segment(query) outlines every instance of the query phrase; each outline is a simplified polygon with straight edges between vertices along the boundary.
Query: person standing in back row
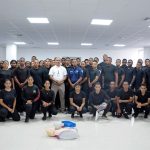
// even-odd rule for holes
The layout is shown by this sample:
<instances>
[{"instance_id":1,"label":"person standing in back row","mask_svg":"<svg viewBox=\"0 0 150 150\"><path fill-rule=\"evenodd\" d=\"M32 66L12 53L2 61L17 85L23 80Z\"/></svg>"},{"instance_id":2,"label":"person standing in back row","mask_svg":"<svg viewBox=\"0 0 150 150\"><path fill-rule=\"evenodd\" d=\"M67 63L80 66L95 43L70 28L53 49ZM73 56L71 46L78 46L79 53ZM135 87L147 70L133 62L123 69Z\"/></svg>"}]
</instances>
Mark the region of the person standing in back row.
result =
<instances>
[{"instance_id":1,"label":"person standing in back row","mask_svg":"<svg viewBox=\"0 0 150 150\"><path fill-rule=\"evenodd\" d=\"M19 67L15 69L14 74L15 85L17 94L16 105L16 107L17 111L22 113L24 110L24 106L21 94L22 90L22 89L27 83L27 79L30 75L30 72L28 68L26 68L25 63L25 58L21 57L23 58L20 58L19 63Z\"/></svg>"},{"instance_id":2,"label":"person standing in back row","mask_svg":"<svg viewBox=\"0 0 150 150\"><path fill-rule=\"evenodd\" d=\"M55 66L52 67L49 72L50 78L52 81L52 85L51 89L53 90L55 94L55 99L56 97L57 92L59 92L60 101L61 105L61 112L64 112L65 110L65 86L64 81L66 80L67 76L67 72L66 68L61 65L61 58L57 57L55 59Z\"/></svg>"},{"instance_id":3,"label":"person standing in back row","mask_svg":"<svg viewBox=\"0 0 150 150\"><path fill-rule=\"evenodd\" d=\"M78 84L82 81L83 75L83 70L77 65L77 61L78 60L74 59L72 61L72 66L68 71L68 81L70 85L70 91L71 93L74 89L76 84Z\"/></svg>"},{"instance_id":4,"label":"person standing in back row","mask_svg":"<svg viewBox=\"0 0 150 150\"><path fill-rule=\"evenodd\" d=\"M118 84L118 74L117 70L115 66L111 64L112 62L112 58L110 57L108 57L105 62L106 63L105 67L102 68L102 86L105 90L109 89L109 86L111 81L115 81L115 85L117 88Z\"/></svg>"}]
</instances>

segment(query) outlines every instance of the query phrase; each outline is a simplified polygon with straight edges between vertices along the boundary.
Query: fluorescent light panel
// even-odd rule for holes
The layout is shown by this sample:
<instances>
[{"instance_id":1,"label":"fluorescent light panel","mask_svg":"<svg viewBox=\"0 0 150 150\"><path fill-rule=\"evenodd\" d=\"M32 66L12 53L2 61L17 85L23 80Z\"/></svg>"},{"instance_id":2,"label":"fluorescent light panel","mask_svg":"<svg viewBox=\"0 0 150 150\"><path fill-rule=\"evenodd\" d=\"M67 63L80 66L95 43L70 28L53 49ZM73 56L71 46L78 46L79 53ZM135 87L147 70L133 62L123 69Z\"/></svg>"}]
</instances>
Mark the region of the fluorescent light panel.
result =
<instances>
[{"instance_id":1,"label":"fluorescent light panel","mask_svg":"<svg viewBox=\"0 0 150 150\"><path fill-rule=\"evenodd\" d=\"M112 46L117 47L125 47L127 45L121 44L115 44Z\"/></svg>"},{"instance_id":2,"label":"fluorescent light panel","mask_svg":"<svg viewBox=\"0 0 150 150\"><path fill-rule=\"evenodd\" d=\"M42 23L40 24L45 23L49 23L49 22L48 18L27 18L27 20L31 23Z\"/></svg>"},{"instance_id":3,"label":"fluorescent light panel","mask_svg":"<svg viewBox=\"0 0 150 150\"><path fill-rule=\"evenodd\" d=\"M14 42L14 44L19 45L25 45L27 43L23 42Z\"/></svg>"},{"instance_id":4,"label":"fluorescent light panel","mask_svg":"<svg viewBox=\"0 0 150 150\"><path fill-rule=\"evenodd\" d=\"M110 24L114 21L112 20L99 19L92 19L91 24L94 25L108 25L106 26L110 25L112 25Z\"/></svg>"},{"instance_id":5,"label":"fluorescent light panel","mask_svg":"<svg viewBox=\"0 0 150 150\"><path fill-rule=\"evenodd\" d=\"M59 43L57 42L48 42L48 45L59 45Z\"/></svg>"},{"instance_id":6,"label":"fluorescent light panel","mask_svg":"<svg viewBox=\"0 0 150 150\"><path fill-rule=\"evenodd\" d=\"M94 44L90 43L81 43L81 46L92 46Z\"/></svg>"}]
</instances>

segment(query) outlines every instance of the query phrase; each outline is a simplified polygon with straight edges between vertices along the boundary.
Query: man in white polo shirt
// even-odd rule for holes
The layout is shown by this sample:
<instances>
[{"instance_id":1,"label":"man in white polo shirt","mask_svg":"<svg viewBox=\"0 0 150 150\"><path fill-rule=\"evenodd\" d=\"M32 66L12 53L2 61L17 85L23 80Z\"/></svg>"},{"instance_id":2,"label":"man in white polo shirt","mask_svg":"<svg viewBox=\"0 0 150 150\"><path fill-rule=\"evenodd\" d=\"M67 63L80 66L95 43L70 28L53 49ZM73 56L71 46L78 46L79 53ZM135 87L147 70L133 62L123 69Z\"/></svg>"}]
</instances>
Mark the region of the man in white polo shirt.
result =
<instances>
[{"instance_id":1,"label":"man in white polo shirt","mask_svg":"<svg viewBox=\"0 0 150 150\"><path fill-rule=\"evenodd\" d=\"M59 92L60 101L61 105L61 111L63 112L65 109L65 98L64 100L65 92L65 88L64 81L66 80L67 76L67 72L66 68L61 65L61 58L57 57L55 59L55 65L51 68L49 72L50 78L52 81L52 85L51 89L55 92L55 99L56 97L57 92Z\"/></svg>"}]
</instances>

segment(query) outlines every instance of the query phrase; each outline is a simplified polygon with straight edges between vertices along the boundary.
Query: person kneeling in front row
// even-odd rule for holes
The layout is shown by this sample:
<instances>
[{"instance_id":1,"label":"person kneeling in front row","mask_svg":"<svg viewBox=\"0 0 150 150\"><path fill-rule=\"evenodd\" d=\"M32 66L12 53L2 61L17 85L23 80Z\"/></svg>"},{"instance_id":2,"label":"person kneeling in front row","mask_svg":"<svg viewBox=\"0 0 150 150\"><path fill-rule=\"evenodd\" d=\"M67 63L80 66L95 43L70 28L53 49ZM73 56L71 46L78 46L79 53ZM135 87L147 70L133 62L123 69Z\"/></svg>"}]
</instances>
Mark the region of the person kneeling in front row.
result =
<instances>
[{"instance_id":1,"label":"person kneeling in front row","mask_svg":"<svg viewBox=\"0 0 150 150\"><path fill-rule=\"evenodd\" d=\"M40 103L36 102L39 100L40 96L40 92L37 86L33 84L34 81L32 76L29 76L27 80L27 84L22 90L22 97L24 101L25 105L26 116L25 121L25 122L29 122L29 119L34 119L36 111L37 111L38 105Z\"/></svg>"},{"instance_id":2,"label":"person kneeling in front row","mask_svg":"<svg viewBox=\"0 0 150 150\"><path fill-rule=\"evenodd\" d=\"M81 85L77 84L76 86L75 84L75 91L73 91L70 95L70 103L71 107L70 105L71 118L74 118L75 111L77 111L80 115L81 119L83 117L82 114L85 113L86 113L85 102L86 96L84 92L82 91L81 90Z\"/></svg>"},{"instance_id":3,"label":"person kneeling in front row","mask_svg":"<svg viewBox=\"0 0 150 150\"><path fill-rule=\"evenodd\" d=\"M49 117L52 117L52 115L57 115L57 111L54 105L55 94L53 90L50 89L50 81L48 80L46 80L44 86L46 88L42 89L41 93L42 107L43 116L42 120L46 120L47 118L46 114L47 112L49 113Z\"/></svg>"},{"instance_id":4,"label":"person kneeling in front row","mask_svg":"<svg viewBox=\"0 0 150 150\"><path fill-rule=\"evenodd\" d=\"M129 87L129 85L127 81L124 81L123 84L123 88L118 91L117 98L117 117L119 118L123 115L126 119L130 119L129 118L128 114L129 116L132 112L133 106L133 92Z\"/></svg>"},{"instance_id":5,"label":"person kneeling in front row","mask_svg":"<svg viewBox=\"0 0 150 150\"><path fill-rule=\"evenodd\" d=\"M102 117L107 118L107 116L106 115L110 108L110 97L105 93L106 92L102 90L101 87L100 83L96 83L94 89L94 91L90 93L89 98L89 106L90 104L89 109L90 113L94 115L92 116L95 117L96 115L96 117L95 120L97 120L96 118L98 118L98 115L97 117L96 114L97 111L97 114L103 110L104 110Z\"/></svg>"},{"instance_id":6,"label":"person kneeling in front row","mask_svg":"<svg viewBox=\"0 0 150 150\"><path fill-rule=\"evenodd\" d=\"M4 88L1 92L0 90L0 121L3 121L1 122L5 121L6 118L10 118L10 117L15 121L19 121L20 119L20 117L16 109L16 91L13 89L11 89L11 81L8 79L7 79L4 84L5 90Z\"/></svg>"},{"instance_id":7,"label":"person kneeling in front row","mask_svg":"<svg viewBox=\"0 0 150 150\"><path fill-rule=\"evenodd\" d=\"M133 116L136 118L136 116L137 118L139 113L144 111L145 115L144 113L144 118L148 118L149 110L150 97L150 93L148 92L147 91L146 85L142 84L139 91L136 93L135 98L135 107L134 112L135 112Z\"/></svg>"}]
</instances>

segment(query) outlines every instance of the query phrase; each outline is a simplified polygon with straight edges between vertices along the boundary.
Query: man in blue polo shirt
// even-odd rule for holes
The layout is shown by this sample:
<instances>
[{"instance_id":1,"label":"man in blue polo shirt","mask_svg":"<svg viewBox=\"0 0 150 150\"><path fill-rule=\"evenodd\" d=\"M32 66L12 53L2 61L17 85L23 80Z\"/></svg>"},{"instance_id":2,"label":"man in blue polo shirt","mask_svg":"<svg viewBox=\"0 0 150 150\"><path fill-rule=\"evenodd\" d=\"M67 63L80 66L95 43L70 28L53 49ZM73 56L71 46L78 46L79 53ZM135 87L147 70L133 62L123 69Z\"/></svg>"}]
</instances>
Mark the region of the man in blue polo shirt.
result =
<instances>
[{"instance_id":1,"label":"man in blue polo shirt","mask_svg":"<svg viewBox=\"0 0 150 150\"><path fill-rule=\"evenodd\" d=\"M70 91L72 91L74 89L75 85L80 83L82 79L83 75L83 70L78 66L77 61L78 60L74 59L72 61L72 67L70 67L70 69L68 71L68 80L70 87Z\"/></svg>"}]
</instances>

